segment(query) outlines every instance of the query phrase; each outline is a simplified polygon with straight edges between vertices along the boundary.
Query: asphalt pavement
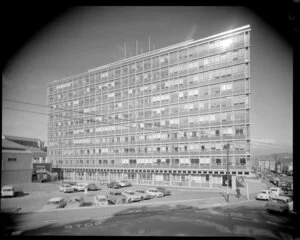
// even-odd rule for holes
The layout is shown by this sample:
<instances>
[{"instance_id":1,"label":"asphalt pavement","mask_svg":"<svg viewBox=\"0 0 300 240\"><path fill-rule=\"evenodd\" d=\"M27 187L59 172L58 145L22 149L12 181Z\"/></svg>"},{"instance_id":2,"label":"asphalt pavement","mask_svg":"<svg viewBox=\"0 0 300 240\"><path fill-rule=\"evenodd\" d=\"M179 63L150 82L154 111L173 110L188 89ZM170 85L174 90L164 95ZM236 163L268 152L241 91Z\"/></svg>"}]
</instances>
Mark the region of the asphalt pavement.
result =
<instances>
[{"instance_id":1,"label":"asphalt pavement","mask_svg":"<svg viewBox=\"0 0 300 240\"><path fill-rule=\"evenodd\" d=\"M155 206L135 206L125 209L119 209L108 217L100 217L95 216L82 220L70 220L66 222L50 222L45 226L22 232L22 235L93 235L142 236L207 236L212 237L214 236L255 237L255 239L281 239L286 240L298 238L300 236L296 232L296 215L289 214L287 215L267 213L264 207L265 202L252 200L246 202L229 204L216 207L211 207L201 208L194 206L189 206L184 203L171 206L167 204Z\"/></svg>"}]
</instances>

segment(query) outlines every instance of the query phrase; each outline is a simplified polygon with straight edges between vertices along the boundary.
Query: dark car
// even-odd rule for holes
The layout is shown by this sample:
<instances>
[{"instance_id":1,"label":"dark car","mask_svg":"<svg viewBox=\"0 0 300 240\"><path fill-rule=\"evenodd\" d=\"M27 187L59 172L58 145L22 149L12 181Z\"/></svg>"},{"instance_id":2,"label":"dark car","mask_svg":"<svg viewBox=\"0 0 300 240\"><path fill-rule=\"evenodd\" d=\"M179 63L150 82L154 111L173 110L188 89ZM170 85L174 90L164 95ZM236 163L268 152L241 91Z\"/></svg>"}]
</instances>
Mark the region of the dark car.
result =
<instances>
[{"instance_id":1,"label":"dark car","mask_svg":"<svg viewBox=\"0 0 300 240\"><path fill-rule=\"evenodd\" d=\"M94 183L92 183L87 186L88 191L95 191L102 190Z\"/></svg>"},{"instance_id":2,"label":"dark car","mask_svg":"<svg viewBox=\"0 0 300 240\"><path fill-rule=\"evenodd\" d=\"M116 183L117 182L111 182L107 184L108 189L109 188L113 188Z\"/></svg>"},{"instance_id":3,"label":"dark car","mask_svg":"<svg viewBox=\"0 0 300 240\"><path fill-rule=\"evenodd\" d=\"M120 184L116 183L115 182L112 188L114 189L118 189L122 187Z\"/></svg>"},{"instance_id":4,"label":"dark car","mask_svg":"<svg viewBox=\"0 0 300 240\"><path fill-rule=\"evenodd\" d=\"M164 194L164 196L172 195L171 194L171 192L165 188L163 187L156 187L156 189Z\"/></svg>"}]
</instances>

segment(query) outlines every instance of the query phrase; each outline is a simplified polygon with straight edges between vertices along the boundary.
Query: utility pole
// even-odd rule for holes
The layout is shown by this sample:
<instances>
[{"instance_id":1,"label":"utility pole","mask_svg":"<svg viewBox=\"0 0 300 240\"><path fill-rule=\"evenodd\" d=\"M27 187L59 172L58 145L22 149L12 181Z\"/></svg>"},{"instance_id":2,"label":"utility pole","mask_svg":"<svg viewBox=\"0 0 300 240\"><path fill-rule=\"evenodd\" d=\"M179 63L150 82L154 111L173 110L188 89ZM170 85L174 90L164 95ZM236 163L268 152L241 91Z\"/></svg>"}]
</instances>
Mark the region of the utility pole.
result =
<instances>
[{"instance_id":1,"label":"utility pole","mask_svg":"<svg viewBox=\"0 0 300 240\"><path fill-rule=\"evenodd\" d=\"M229 203L229 149L230 145L229 142L224 146L226 146L227 152L227 174L226 172L227 176L226 178L227 182L227 200Z\"/></svg>"}]
</instances>

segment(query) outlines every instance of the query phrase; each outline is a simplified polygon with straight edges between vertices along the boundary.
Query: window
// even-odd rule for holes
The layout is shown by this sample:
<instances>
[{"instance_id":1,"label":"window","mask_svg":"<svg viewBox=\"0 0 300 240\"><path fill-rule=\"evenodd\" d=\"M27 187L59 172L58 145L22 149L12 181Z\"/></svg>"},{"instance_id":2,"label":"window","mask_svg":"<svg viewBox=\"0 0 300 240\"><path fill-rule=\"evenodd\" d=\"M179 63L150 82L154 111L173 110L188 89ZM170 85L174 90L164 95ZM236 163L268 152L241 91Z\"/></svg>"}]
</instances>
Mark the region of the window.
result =
<instances>
[{"instance_id":1,"label":"window","mask_svg":"<svg viewBox=\"0 0 300 240\"><path fill-rule=\"evenodd\" d=\"M17 158L8 158L8 161L17 161Z\"/></svg>"},{"instance_id":2,"label":"window","mask_svg":"<svg viewBox=\"0 0 300 240\"><path fill-rule=\"evenodd\" d=\"M179 53L179 61L181 62L186 60L187 58L187 51L185 48L183 51L182 49Z\"/></svg>"}]
</instances>

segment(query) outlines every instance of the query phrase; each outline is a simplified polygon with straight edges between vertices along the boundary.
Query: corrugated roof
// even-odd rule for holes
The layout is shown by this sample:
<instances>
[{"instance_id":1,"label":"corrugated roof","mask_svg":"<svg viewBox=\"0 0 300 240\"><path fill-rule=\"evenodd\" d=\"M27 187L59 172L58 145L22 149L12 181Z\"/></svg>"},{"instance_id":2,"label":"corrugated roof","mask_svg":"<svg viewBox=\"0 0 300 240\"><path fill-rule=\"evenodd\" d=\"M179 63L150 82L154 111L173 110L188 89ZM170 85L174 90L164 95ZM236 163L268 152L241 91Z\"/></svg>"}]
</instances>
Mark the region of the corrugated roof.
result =
<instances>
[{"instance_id":1,"label":"corrugated roof","mask_svg":"<svg viewBox=\"0 0 300 240\"><path fill-rule=\"evenodd\" d=\"M2 149L13 150L21 150L25 151L27 149L24 146L8 140L6 139L2 139Z\"/></svg>"},{"instance_id":2,"label":"corrugated roof","mask_svg":"<svg viewBox=\"0 0 300 240\"><path fill-rule=\"evenodd\" d=\"M19 140L30 141L34 142L41 141L40 139L34 138L23 137L15 136L8 135L4 135L5 138L13 140Z\"/></svg>"},{"instance_id":3,"label":"corrugated roof","mask_svg":"<svg viewBox=\"0 0 300 240\"><path fill-rule=\"evenodd\" d=\"M45 156L47 155L47 152L40 150L39 148L27 146L24 146L24 148L28 151L32 152L33 154L37 154Z\"/></svg>"},{"instance_id":4,"label":"corrugated roof","mask_svg":"<svg viewBox=\"0 0 300 240\"><path fill-rule=\"evenodd\" d=\"M29 151L25 150L21 150L9 149L2 149L2 153L17 153L15 154L19 153L23 153L22 154L26 153L32 155L33 155L33 153Z\"/></svg>"}]
</instances>

